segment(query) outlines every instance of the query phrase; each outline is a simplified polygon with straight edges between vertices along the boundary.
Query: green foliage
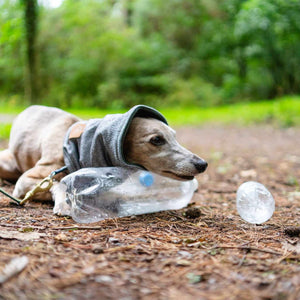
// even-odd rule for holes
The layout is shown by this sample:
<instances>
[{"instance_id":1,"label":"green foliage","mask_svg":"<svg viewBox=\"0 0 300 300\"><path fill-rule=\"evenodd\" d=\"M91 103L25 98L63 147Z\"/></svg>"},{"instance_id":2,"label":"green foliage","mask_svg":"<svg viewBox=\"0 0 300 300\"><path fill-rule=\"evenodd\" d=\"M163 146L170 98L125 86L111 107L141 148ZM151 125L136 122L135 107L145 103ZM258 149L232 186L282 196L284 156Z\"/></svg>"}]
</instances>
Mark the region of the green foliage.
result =
<instances>
[{"instance_id":1,"label":"green foliage","mask_svg":"<svg viewBox=\"0 0 300 300\"><path fill-rule=\"evenodd\" d=\"M171 0L167 1L153 0L84 0L65 0L59 8L39 7L39 29L36 47L38 52L37 63L39 77L37 83L42 104L64 107L92 107L120 109L141 103L156 106L198 106L205 107L230 104L235 102L274 98L280 95L300 94L300 2L296 0ZM26 88L24 77L26 73L24 13L21 1L2 0L0 5L0 94L8 103L11 98L18 99L17 104L25 105L24 92Z\"/></svg>"},{"instance_id":2,"label":"green foliage","mask_svg":"<svg viewBox=\"0 0 300 300\"><path fill-rule=\"evenodd\" d=\"M176 48L186 50L191 50L197 42L197 37L201 32L203 20L203 14L204 8L202 2L198 0L173 0L169 1L151 0L141 0L135 2L135 7L134 22L142 36L151 36L158 33L163 36L164 39L172 43Z\"/></svg>"},{"instance_id":3,"label":"green foliage","mask_svg":"<svg viewBox=\"0 0 300 300\"><path fill-rule=\"evenodd\" d=\"M188 79L176 78L172 82L172 88L168 94L164 99L165 106L195 106L204 107L218 105L222 103L222 90L210 83L206 82L202 79L198 77L193 77Z\"/></svg>"},{"instance_id":4,"label":"green foliage","mask_svg":"<svg viewBox=\"0 0 300 300\"><path fill-rule=\"evenodd\" d=\"M235 27L235 32L236 38L243 41L245 45L244 50L244 54L250 67L256 70L256 74L263 83L266 74L272 79L267 83L269 91L269 97L274 95L299 92L300 78L300 69L299 71L300 59L299 53L300 41L299 37L300 31L300 2L296 0L283 1L279 0L270 1L266 0L248 0L242 7L237 16ZM264 67L260 64L264 61ZM263 69L260 73L258 68Z\"/></svg>"},{"instance_id":5,"label":"green foliage","mask_svg":"<svg viewBox=\"0 0 300 300\"><path fill-rule=\"evenodd\" d=\"M23 55L24 51L24 44L22 43L23 33L23 24L21 7L18 1L12 1L7 0L0 2L0 88L0 94L7 93L19 93L24 90L24 82L23 78L24 70L24 59Z\"/></svg>"},{"instance_id":6,"label":"green foliage","mask_svg":"<svg viewBox=\"0 0 300 300\"><path fill-rule=\"evenodd\" d=\"M41 54L41 58L46 66L43 78L46 91L50 90L45 102L51 104L56 94L56 106L82 106L83 102L87 106L112 107L127 107L139 103L154 102L155 98L165 94L169 88L168 82L163 74L170 63L170 49L160 37L154 37L147 41L139 38L136 31L121 24L119 20L107 18L107 12L109 8L106 2L101 2L90 0L88 4L80 1L74 3L70 1L65 1L63 6L56 10L47 13L46 17L42 24L43 37L40 41L41 48L45 49ZM48 30L50 24L55 24L50 32Z\"/></svg>"}]
</instances>

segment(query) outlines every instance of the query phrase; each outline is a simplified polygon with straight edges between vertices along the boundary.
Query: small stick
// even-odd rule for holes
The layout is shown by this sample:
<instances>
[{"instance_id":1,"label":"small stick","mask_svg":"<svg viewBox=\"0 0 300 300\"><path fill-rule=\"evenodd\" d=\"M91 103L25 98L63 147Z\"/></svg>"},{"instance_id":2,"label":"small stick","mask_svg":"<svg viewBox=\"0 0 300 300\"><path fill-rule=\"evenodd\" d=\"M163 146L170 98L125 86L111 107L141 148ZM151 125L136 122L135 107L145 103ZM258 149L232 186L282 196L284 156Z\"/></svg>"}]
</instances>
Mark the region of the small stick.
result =
<instances>
[{"instance_id":1,"label":"small stick","mask_svg":"<svg viewBox=\"0 0 300 300\"><path fill-rule=\"evenodd\" d=\"M103 230L103 226L99 226L95 227L91 226L69 226L65 227L61 226L63 227L49 227L49 229L58 230L76 230L74 229L79 230Z\"/></svg>"},{"instance_id":2,"label":"small stick","mask_svg":"<svg viewBox=\"0 0 300 300\"><path fill-rule=\"evenodd\" d=\"M216 246L211 248L210 250L213 249L222 248L233 249L237 249L251 251L255 251L267 253L277 255L281 255L283 254L269 249L261 249L256 247L244 246L233 246L219 245L221 246Z\"/></svg>"}]
</instances>

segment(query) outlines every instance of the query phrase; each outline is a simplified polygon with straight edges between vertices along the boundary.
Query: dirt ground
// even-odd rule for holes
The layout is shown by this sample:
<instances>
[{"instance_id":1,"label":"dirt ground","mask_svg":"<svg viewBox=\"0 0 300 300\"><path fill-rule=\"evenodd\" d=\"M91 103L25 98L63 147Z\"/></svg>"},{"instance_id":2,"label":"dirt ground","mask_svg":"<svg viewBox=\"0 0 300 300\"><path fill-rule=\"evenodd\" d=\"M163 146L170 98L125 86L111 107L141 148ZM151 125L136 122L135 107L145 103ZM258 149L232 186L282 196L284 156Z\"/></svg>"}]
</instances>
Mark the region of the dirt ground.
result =
<instances>
[{"instance_id":1,"label":"dirt ground","mask_svg":"<svg viewBox=\"0 0 300 300\"><path fill-rule=\"evenodd\" d=\"M177 135L181 143L207 160L209 164L207 172L198 177L199 187L189 207L178 211L168 211L146 215L106 220L91 224L76 224L72 219L53 215L51 203L30 202L24 207L13 206L4 196L0 196L0 272L14 258L24 256L28 257L28 262L22 271L0 285L0 299L120 299L124 300L139 299L240 299L300 299L300 128L276 129L269 127L234 128L213 126L198 128L177 128ZM235 192L241 183L250 180L260 181L269 189L276 201L276 209L272 218L264 224L254 225L245 222L238 216L235 205ZM4 181L1 186L11 193L14 186Z\"/></svg>"}]
</instances>

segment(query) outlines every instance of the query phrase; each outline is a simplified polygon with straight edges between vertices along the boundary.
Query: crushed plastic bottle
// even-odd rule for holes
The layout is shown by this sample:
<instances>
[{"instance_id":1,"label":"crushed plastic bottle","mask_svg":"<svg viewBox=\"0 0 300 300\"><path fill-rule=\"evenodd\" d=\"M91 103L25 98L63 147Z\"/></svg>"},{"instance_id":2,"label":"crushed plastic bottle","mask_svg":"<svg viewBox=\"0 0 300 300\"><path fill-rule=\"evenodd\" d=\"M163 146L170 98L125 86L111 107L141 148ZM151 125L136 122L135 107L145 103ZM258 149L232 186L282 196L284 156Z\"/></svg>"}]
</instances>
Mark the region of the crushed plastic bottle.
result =
<instances>
[{"instance_id":1,"label":"crushed plastic bottle","mask_svg":"<svg viewBox=\"0 0 300 300\"><path fill-rule=\"evenodd\" d=\"M117 167L110 167L108 168L91 168L81 169L64 177L60 183L60 187L66 192L67 202L70 206L70 215L77 223L90 223L99 221L108 218L121 217L183 208L188 204L192 197L194 192L198 187L198 183L196 179L189 181L179 181L160 176L149 172Z\"/></svg>"},{"instance_id":2,"label":"crushed plastic bottle","mask_svg":"<svg viewBox=\"0 0 300 300\"><path fill-rule=\"evenodd\" d=\"M263 184L253 181L249 181L242 184L238 189L236 197L236 203L238 212L241 217L246 221L253 224L260 224L269 220L272 216L274 212L275 208L275 202L271 194Z\"/></svg>"}]
</instances>

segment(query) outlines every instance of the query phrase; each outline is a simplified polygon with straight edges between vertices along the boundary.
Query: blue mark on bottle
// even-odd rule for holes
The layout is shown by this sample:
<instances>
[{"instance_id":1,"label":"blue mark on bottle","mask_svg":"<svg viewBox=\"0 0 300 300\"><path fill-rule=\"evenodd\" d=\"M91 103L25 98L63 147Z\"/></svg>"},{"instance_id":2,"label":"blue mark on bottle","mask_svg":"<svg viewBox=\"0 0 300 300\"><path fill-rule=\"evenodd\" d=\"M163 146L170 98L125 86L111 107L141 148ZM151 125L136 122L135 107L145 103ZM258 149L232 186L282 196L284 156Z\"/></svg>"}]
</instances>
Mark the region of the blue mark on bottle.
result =
<instances>
[{"instance_id":1,"label":"blue mark on bottle","mask_svg":"<svg viewBox=\"0 0 300 300\"><path fill-rule=\"evenodd\" d=\"M140 173L139 180L140 182L143 186L148 187L152 186L154 182L154 178L152 174L149 172L145 172L147 171Z\"/></svg>"}]
</instances>

